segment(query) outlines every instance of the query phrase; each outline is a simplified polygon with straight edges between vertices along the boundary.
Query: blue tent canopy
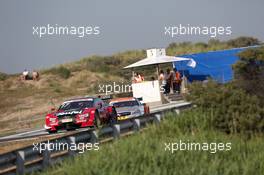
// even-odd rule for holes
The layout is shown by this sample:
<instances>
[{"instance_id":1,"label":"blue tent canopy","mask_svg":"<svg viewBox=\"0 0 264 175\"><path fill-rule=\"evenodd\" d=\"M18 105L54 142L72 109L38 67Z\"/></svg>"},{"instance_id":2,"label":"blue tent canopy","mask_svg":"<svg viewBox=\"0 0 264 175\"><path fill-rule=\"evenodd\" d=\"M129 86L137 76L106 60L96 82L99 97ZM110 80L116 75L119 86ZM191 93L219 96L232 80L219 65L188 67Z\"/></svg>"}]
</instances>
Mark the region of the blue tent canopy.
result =
<instances>
[{"instance_id":1,"label":"blue tent canopy","mask_svg":"<svg viewBox=\"0 0 264 175\"><path fill-rule=\"evenodd\" d=\"M233 74L232 65L239 59L238 54L240 52L249 48L257 47L259 46L252 46L248 47L238 48L233 49L214 51L199 53L192 54L180 55L180 57L192 58L196 63L196 67L192 68L192 67L187 66L188 61L184 61L179 63L174 62L174 67L176 67L180 72L186 76L189 81L200 80L204 80L208 78L209 77L219 82L220 83L225 83L231 81L233 78Z\"/></svg>"}]
</instances>

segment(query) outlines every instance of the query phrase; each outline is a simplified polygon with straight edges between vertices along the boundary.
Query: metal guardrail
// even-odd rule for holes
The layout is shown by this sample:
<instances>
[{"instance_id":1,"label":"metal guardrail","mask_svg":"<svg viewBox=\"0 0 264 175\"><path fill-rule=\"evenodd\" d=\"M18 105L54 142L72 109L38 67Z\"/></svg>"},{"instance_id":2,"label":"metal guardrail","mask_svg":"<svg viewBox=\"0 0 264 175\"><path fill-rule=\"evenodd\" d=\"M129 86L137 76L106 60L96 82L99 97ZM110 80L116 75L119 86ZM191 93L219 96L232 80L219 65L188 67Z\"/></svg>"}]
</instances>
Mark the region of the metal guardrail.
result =
<instances>
[{"instance_id":1,"label":"metal guardrail","mask_svg":"<svg viewBox=\"0 0 264 175\"><path fill-rule=\"evenodd\" d=\"M143 128L147 126L148 123L159 123L166 112L172 111L179 114L180 110L191 107L191 103L183 103L172 106L164 106L157 109L153 111L148 115L122 122L118 124L111 126L107 126L102 128L98 131L92 129L59 138L47 141L41 143L64 143L69 145L73 144L84 143L102 143L116 139L120 138L120 137L138 132ZM26 173L30 173L35 171L44 169L62 160L66 157L75 156L78 152L70 149L59 151L45 149L41 154L38 150L34 150L34 146L32 145L0 155L0 174L15 174L22 175Z\"/></svg>"}]
</instances>

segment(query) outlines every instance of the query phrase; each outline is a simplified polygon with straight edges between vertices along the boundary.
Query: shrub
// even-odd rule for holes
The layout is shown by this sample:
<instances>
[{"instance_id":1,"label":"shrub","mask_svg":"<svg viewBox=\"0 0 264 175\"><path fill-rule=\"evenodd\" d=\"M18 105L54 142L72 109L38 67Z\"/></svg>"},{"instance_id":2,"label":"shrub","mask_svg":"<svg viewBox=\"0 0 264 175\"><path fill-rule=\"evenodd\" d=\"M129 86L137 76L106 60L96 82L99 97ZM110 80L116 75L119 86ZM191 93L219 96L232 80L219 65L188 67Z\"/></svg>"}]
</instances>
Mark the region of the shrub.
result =
<instances>
[{"instance_id":1,"label":"shrub","mask_svg":"<svg viewBox=\"0 0 264 175\"><path fill-rule=\"evenodd\" d=\"M0 81L2 81L6 80L7 76L6 74L2 73L0 73Z\"/></svg>"},{"instance_id":2,"label":"shrub","mask_svg":"<svg viewBox=\"0 0 264 175\"><path fill-rule=\"evenodd\" d=\"M262 101L262 105L264 106L264 90L263 92L264 86L264 77L263 79L264 73L264 47L261 47L257 48L247 49L239 54L240 60L233 66L235 77L235 79L237 86L245 90L247 93L258 96L261 101Z\"/></svg>"},{"instance_id":3,"label":"shrub","mask_svg":"<svg viewBox=\"0 0 264 175\"><path fill-rule=\"evenodd\" d=\"M178 55L190 53L207 52L207 51L218 50L240 47L244 47L249 46L256 45L260 44L259 40L255 38L249 37L240 37L226 41L221 41L214 39L209 40L208 43L200 43L202 42L196 43L187 42L177 43L170 43L166 50L168 55Z\"/></svg>"},{"instance_id":4,"label":"shrub","mask_svg":"<svg viewBox=\"0 0 264 175\"><path fill-rule=\"evenodd\" d=\"M54 68L49 71L50 73L58 75L62 78L67 79L70 77L71 73L71 71L65 67L63 66L59 66L61 67Z\"/></svg>"},{"instance_id":5,"label":"shrub","mask_svg":"<svg viewBox=\"0 0 264 175\"><path fill-rule=\"evenodd\" d=\"M248 94L243 90L235 87L233 84L224 85L220 85L210 80L207 84L197 83L193 83L190 87L190 94L187 98L200 107L205 111L210 111L213 115L213 123L214 127L228 133L247 133L264 132L264 113L262 108L261 108L259 99L256 96Z\"/></svg>"},{"instance_id":6,"label":"shrub","mask_svg":"<svg viewBox=\"0 0 264 175\"><path fill-rule=\"evenodd\" d=\"M256 45L260 44L260 41L258 39L251 37L237 37L239 38L232 39L227 41L227 44L232 47L244 47L249 46Z\"/></svg>"},{"instance_id":7,"label":"shrub","mask_svg":"<svg viewBox=\"0 0 264 175\"><path fill-rule=\"evenodd\" d=\"M124 69L122 68L137 61L140 59L145 57L144 52L145 51L129 51L122 53L116 54L112 56L103 56L105 57L99 56L94 56L81 60L83 65L85 65L85 68L89 71L93 72L108 73L112 75L119 76L121 76L125 78L130 78L131 74L130 70Z\"/></svg>"}]
</instances>

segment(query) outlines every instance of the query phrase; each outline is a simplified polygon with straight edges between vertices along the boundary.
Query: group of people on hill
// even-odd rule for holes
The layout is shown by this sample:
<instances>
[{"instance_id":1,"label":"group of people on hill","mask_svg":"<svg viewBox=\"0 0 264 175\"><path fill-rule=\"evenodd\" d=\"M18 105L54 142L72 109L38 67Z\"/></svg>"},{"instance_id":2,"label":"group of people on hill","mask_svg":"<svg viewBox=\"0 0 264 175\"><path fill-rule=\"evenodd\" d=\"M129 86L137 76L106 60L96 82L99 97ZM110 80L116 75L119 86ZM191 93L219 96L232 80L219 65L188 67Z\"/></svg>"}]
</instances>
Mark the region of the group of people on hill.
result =
<instances>
[{"instance_id":1,"label":"group of people on hill","mask_svg":"<svg viewBox=\"0 0 264 175\"><path fill-rule=\"evenodd\" d=\"M39 80L40 75L38 74L40 73L34 70L31 72L26 69L22 72L21 79L21 80L25 81L26 80L32 80L36 81Z\"/></svg>"},{"instance_id":2,"label":"group of people on hill","mask_svg":"<svg viewBox=\"0 0 264 175\"><path fill-rule=\"evenodd\" d=\"M164 94L175 93L180 93L181 85L182 81L182 77L179 71L175 68L172 70L168 68L165 73L162 69L159 73L159 77L158 80L160 81L161 85L164 90ZM133 79L133 83L140 83L144 81L144 77L143 75L139 73L135 73ZM152 78L153 81L156 78Z\"/></svg>"},{"instance_id":3,"label":"group of people on hill","mask_svg":"<svg viewBox=\"0 0 264 175\"><path fill-rule=\"evenodd\" d=\"M133 83L140 83L144 81L144 76L143 75L139 73L135 73L133 80Z\"/></svg>"},{"instance_id":4,"label":"group of people on hill","mask_svg":"<svg viewBox=\"0 0 264 175\"><path fill-rule=\"evenodd\" d=\"M167 70L165 74L163 70L160 71L159 76L159 80L161 83L164 90L164 94L175 93L180 93L182 78L180 73L176 68L172 70L168 69Z\"/></svg>"}]
</instances>

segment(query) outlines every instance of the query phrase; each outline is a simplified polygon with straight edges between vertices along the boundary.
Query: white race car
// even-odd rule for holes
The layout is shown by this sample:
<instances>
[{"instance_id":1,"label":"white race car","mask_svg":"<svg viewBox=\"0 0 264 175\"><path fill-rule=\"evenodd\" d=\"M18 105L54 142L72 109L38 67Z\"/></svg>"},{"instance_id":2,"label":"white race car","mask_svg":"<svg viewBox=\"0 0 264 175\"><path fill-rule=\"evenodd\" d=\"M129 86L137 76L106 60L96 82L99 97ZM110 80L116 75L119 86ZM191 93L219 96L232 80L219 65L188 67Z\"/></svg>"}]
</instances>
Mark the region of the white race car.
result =
<instances>
[{"instance_id":1,"label":"white race car","mask_svg":"<svg viewBox=\"0 0 264 175\"><path fill-rule=\"evenodd\" d=\"M124 120L134 118L145 115L149 113L149 108L146 104L142 104L139 99L132 97L126 97L122 98L118 98L110 100L109 105L115 107L117 114L117 120Z\"/></svg>"}]
</instances>

